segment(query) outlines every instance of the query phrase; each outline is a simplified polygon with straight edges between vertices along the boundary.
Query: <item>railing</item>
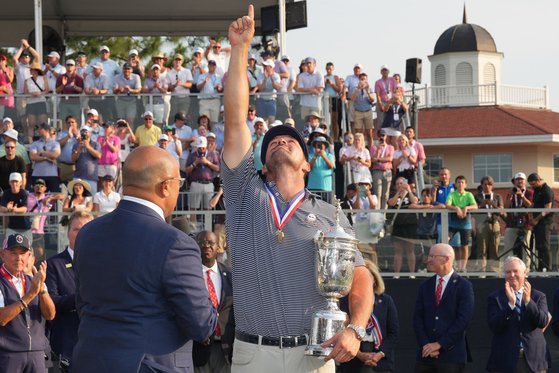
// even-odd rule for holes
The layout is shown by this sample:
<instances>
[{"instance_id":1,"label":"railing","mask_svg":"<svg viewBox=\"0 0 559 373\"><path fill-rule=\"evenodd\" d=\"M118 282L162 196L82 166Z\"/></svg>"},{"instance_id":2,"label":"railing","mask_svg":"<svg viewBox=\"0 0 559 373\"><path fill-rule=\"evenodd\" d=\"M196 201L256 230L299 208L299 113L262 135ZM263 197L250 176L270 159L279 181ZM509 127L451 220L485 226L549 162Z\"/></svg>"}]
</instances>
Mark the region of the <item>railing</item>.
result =
<instances>
[{"instance_id":1,"label":"railing","mask_svg":"<svg viewBox=\"0 0 559 373\"><path fill-rule=\"evenodd\" d=\"M377 262L384 274L395 276L426 276L426 261L430 247L437 241L436 237L423 234L415 228L407 237L400 237L397 229L390 235L377 231L375 224L380 224L381 229L386 222L390 223L395 213L394 209L386 210L344 210L344 214L349 214L353 221L353 226L356 236L361 242L359 248L364 256ZM528 241L528 246L523 246L522 240L517 241L510 247L505 247L505 224L501 222L500 227L499 262L480 259L478 243L474 240L469 244L470 258L466 267L469 276L503 276L503 262L506 257L513 254L521 257L532 270L531 275L547 276L556 275L559 264L559 236L557 230L553 228L551 239L552 262L545 265L546 269L539 272L535 270L541 260L532 240ZM193 236L203 230L219 231L224 238L224 225L227 217L224 211L196 211L174 211L169 220L174 226ZM48 216L45 226L45 239L46 258L63 250L67 244L67 228L59 224L62 217L70 214L57 212L35 213L18 214L18 216L35 216L44 215ZM449 211L444 209L402 209L397 212L400 218L407 215L418 221L428 219L432 221L440 214L440 237L448 237ZM488 210L479 210L472 213L472 226L474 234L487 217ZM510 214L515 213L541 212L541 209L503 209L490 211ZM554 227L559 221L559 208L543 210L547 213L554 212ZM5 236L5 224L0 229L1 237ZM415 267L411 272L408 267L415 262ZM371 219L371 214L380 219ZM253 228L247 226L247 233ZM1 218L10 214L0 214ZM522 230L520 234L525 234L527 230ZM451 240L451 246L456 244Z\"/></svg>"},{"instance_id":2,"label":"railing","mask_svg":"<svg viewBox=\"0 0 559 373\"><path fill-rule=\"evenodd\" d=\"M530 108L542 108L549 109L549 92L547 87L527 87L498 84L496 82L489 84L449 86L430 86L424 85L415 89L415 94L417 98L419 108L442 107L472 106L507 105ZM407 100L411 99L412 94L411 89L405 92Z\"/></svg>"},{"instance_id":3,"label":"railing","mask_svg":"<svg viewBox=\"0 0 559 373\"><path fill-rule=\"evenodd\" d=\"M147 94L117 95L109 94L96 96L83 94L77 95L48 94L43 96L46 100L47 110L46 119L57 128L62 128L63 116L72 111L80 123L84 123L87 110L91 108L96 108L100 112L103 121L116 120L122 118L131 120L133 128L143 122L141 115L148 109L154 113L156 124L172 123L175 113L180 110L187 110L187 123L194 126L199 115L199 100L209 98L198 94L179 94L169 93L164 95L158 94ZM304 95L312 95L294 92L276 94L277 118L282 121L289 117L294 119L298 128L302 128L304 120L301 114L300 98ZM21 122L25 111L23 103L32 96L15 94L16 104L15 108L6 108L4 116L11 117L17 125ZM318 95L319 108L322 113L324 123L330 124L330 111L329 98L325 93ZM135 106L135 113L132 118L127 118L124 114L124 107L127 103L129 108ZM250 96L250 103L256 106L261 95L257 93ZM223 104L223 94L215 94L215 98L219 99L219 105ZM129 105L131 101L137 105Z\"/></svg>"}]
</instances>

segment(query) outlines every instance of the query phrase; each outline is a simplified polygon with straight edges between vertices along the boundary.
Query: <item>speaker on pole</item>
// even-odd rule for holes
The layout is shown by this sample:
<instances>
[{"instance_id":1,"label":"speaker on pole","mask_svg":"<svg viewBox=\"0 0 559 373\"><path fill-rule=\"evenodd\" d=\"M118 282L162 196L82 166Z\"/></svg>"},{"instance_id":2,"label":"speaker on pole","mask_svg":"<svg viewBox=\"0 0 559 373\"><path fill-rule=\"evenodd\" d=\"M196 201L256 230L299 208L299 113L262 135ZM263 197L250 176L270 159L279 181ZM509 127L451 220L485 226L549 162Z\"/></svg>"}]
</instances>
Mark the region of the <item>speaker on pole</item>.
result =
<instances>
[{"instance_id":1,"label":"speaker on pole","mask_svg":"<svg viewBox=\"0 0 559 373\"><path fill-rule=\"evenodd\" d=\"M406 72L405 81L409 83L421 83L422 67L422 60L418 58L412 58L406 60Z\"/></svg>"}]
</instances>

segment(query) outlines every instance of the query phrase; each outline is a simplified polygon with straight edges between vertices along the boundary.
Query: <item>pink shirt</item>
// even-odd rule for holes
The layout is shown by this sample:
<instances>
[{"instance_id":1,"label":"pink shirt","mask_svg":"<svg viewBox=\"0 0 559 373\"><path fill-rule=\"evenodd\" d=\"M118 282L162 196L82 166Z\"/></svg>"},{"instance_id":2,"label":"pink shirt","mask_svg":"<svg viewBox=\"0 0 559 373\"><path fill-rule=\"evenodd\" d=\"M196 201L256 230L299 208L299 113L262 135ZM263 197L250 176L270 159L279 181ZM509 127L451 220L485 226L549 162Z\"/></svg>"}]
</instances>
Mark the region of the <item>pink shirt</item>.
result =
<instances>
[{"instance_id":1,"label":"pink shirt","mask_svg":"<svg viewBox=\"0 0 559 373\"><path fill-rule=\"evenodd\" d=\"M120 140L119 136L115 135L111 135L108 141L116 147L116 151L112 152L108 145L105 141L107 137L103 136L98 138L98 142L101 146L101 156L99 159L98 163L102 165L116 165L118 164L120 148Z\"/></svg>"},{"instance_id":2,"label":"pink shirt","mask_svg":"<svg viewBox=\"0 0 559 373\"><path fill-rule=\"evenodd\" d=\"M386 80L380 79L375 82L375 93L379 96L383 103L385 103L391 98L391 93L395 91L397 84L393 77L388 77Z\"/></svg>"},{"instance_id":3,"label":"pink shirt","mask_svg":"<svg viewBox=\"0 0 559 373\"><path fill-rule=\"evenodd\" d=\"M372 165L372 170L387 171L392 169L392 163L394 151L394 147L391 145L385 144L383 145L373 145L370 151L371 159L376 158L390 158L385 161L380 162L373 160Z\"/></svg>"},{"instance_id":4,"label":"pink shirt","mask_svg":"<svg viewBox=\"0 0 559 373\"><path fill-rule=\"evenodd\" d=\"M416 164L417 166L418 162L425 160L426 158L423 145L419 142L415 140L413 140L413 144L411 144L416 152L417 156L417 160Z\"/></svg>"}]
</instances>

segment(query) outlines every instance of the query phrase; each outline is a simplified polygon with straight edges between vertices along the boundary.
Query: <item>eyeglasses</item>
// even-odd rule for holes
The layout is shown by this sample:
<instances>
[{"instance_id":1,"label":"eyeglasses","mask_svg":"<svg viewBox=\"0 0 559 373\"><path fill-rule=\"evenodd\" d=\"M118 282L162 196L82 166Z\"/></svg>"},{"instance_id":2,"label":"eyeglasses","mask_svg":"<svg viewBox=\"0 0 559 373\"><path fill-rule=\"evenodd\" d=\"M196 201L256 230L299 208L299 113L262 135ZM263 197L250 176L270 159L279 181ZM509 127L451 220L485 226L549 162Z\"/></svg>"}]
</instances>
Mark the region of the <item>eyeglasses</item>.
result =
<instances>
[{"instance_id":1,"label":"eyeglasses","mask_svg":"<svg viewBox=\"0 0 559 373\"><path fill-rule=\"evenodd\" d=\"M35 184L35 187L46 187L46 185L42 184Z\"/></svg>"},{"instance_id":2,"label":"eyeglasses","mask_svg":"<svg viewBox=\"0 0 559 373\"><path fill-rule=\"evenodd\" d=\"M11 146L5 146L6 149L15 149L15 147Z\"/></svg>"},{"instance_id":3,"label":"eyeglasses","mask_svg":"<svg viewBox=\"0 0 559 373\"><path fill-rule=\"evenodd\" d=\"M179 188L183 186L185 181L185 178L181 178L179 177L177 178L171 178L163 180L161 183L162 184L168 181L178 181L179 183Z\"/></svg>"},{"instance_id":4,"label":"eyeglasses","mask_svg":"<svg viewBox=\"0 0 559 373\"><path fill-rule=\"evenodd\" d=\"M220 49L222 47L220 46L215 46L212 48L216 49Z\"/></svg>"},{"instance_id":5,"label":"eyeglasses","mask_svg":"<svg viewBox=\"0 0 559 373\"><path fill-rule=\"evenodd\" d=\"M212 246L216 244L216 241L210 240L200 240L198 242L200 246Z\"/></svg>"}]
</instances>

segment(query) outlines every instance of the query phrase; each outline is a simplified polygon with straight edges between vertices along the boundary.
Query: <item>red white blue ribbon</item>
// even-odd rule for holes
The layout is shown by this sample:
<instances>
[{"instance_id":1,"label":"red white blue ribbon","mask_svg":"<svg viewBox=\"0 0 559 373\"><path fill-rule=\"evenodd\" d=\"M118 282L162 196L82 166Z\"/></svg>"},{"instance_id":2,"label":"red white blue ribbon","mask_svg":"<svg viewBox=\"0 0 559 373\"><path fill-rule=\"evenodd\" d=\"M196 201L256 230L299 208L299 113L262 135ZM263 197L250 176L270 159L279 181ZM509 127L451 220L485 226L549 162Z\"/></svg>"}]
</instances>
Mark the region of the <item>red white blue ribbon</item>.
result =
<instances>
[{"instance_id":1,"label":"red white blue ribbon","mask_svg":"<svg viewBox=\"0 0 559 373\"><path fill-rule=\"evenodd\" d=\"M304 189L300 192L292 199L288 205L288 208L282 216L276 197L266 184L266 190L269 196L270 203L272 211L272 214L275 224L279 231L282 231L283 228L297 209L302 203L304 201L305 193Z\"/></svg>"}]
</instances>

